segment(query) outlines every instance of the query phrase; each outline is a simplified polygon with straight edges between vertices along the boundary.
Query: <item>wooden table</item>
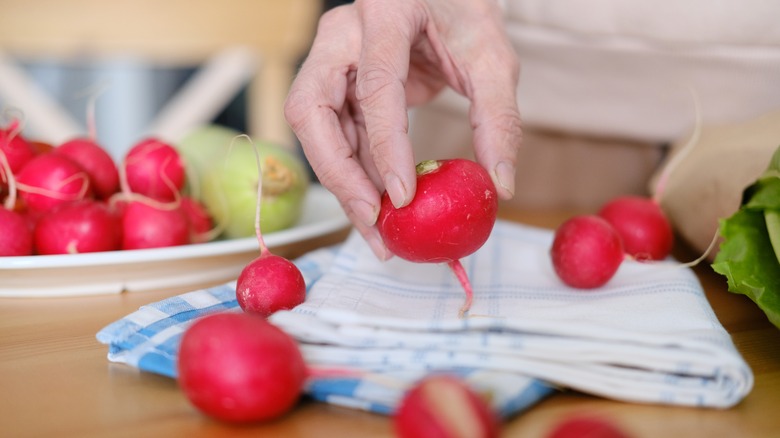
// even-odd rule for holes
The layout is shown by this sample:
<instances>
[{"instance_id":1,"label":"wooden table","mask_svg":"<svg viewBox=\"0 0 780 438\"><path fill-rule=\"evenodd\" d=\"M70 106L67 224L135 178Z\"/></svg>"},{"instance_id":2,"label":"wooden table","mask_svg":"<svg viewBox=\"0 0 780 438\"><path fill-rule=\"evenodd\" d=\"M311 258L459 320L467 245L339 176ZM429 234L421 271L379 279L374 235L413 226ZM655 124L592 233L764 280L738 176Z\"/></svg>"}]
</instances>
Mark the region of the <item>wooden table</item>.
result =
<instances>
[{"instance_id":1,"label":"wooden table","mask_svg":"<svg viewBox=\"0 0 780 438\"><path fill-rule=\"evenodd\" d=\"M303 402L290 414L277 422L247 426L235 426L218 423L198 413L187 401L173 380L108 362L106 358L107 348L96 341L95 334L105 325L135 310L141 305L183 292L179 289L118 295L48 299L0 299L0 436L17 437L39 436L76 437L111 436L182 436L190 438L219 436L366 437L392 436L391 423L386 417L313 402ZM571 392L556 394L505 424L504 436L543 437L556 422L573 413L591 413L609 417L634 437L767 437L780 435L780 333L748 299L727 292L724 279L711 271L707 265L699 265L696 271L717 314L755 374L755 388L743 402L729 411L623 403ZM503 211L503 217L534 225L554 228L571 213L538 213ZM325 242L321 240L290 250L289 255L299 254ZM683 250L680 260L696 258Z\"/></svg>"}]
</instances>

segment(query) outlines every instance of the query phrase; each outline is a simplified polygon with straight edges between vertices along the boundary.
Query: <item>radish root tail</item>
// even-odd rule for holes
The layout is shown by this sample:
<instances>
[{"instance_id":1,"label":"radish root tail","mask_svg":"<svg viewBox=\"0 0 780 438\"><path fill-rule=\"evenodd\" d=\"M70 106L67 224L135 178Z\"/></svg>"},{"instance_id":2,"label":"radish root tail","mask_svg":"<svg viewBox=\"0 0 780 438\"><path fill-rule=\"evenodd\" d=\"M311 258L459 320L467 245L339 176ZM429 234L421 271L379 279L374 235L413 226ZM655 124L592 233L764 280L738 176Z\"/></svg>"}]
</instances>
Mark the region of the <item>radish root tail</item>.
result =
<instances>
[{"instance_id":1,"label":"radish root tail","mask_svg":"<svg viewBox=\"0 0 780 438\"><path fill-rule=\"evenodd\" d=\"M261 217L261 209L263 185L263 173L259 151L252 140L251 137L245 134L239 134L233 138L229 146L228 153L229 154L236 140L240 138L244 138L249 141L255 156L256 164L258 172L257 195L257 199L255 213L255 220L254 227L260 250L260 255L262 256L266 255L269 251L264 241L260 227Z\"/></svg>"},{"instance_id":2,"label":"radish root tail","mask_svg":"<svg viewBox=\"0 0 780 438\"><path fill-rule=\"evenodd\" d=\"M473 298L473 290L470 282L464 268L459 260L449 261L448 265L459 281L465 292L466 298L459 311L459 318L464 318L472 306Z\"/></svg>"}]
</instances>

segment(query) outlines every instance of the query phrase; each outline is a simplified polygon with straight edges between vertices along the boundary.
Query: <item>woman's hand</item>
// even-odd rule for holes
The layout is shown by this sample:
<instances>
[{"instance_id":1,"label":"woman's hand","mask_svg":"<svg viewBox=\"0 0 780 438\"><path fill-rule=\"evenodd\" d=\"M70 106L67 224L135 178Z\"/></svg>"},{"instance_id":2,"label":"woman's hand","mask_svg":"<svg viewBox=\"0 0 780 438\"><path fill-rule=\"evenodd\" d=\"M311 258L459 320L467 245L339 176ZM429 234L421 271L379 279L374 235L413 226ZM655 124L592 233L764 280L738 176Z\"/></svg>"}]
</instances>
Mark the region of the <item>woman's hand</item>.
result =
<instances>
[{"instance_id":1,"label":"woman's hand","mask_svg":"<svg viewBox=\"0 0 780 438\"><path fill-rule=\"evenodd\" d=\"M391 257L374 227L380 206L380 190L385 189L395 206L402 207L410 202L416 190L415 162L408 135L407 108L429 101L448 85L470 100L470 119L474 134L473 143L477 160L491 174L500 196L505 199L513 196L516 153L521 138L520 119L515 97L520 63L504 32L500 10L495 0L357 0L354 4L334 8L322 16L311 51L292 86L285 105L285 114L320 182L336 196L350 219L381 260Z\"/></svg>"}]
</instances>

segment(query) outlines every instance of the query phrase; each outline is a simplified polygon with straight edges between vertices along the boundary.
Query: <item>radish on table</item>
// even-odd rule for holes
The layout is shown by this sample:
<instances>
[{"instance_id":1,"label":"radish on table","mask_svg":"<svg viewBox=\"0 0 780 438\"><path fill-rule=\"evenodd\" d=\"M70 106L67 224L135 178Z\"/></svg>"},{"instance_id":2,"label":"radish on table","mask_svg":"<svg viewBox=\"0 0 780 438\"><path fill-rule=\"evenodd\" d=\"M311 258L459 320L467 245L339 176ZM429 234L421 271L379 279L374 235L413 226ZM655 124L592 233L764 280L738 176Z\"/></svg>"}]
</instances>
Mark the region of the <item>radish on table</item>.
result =
<instances>
[{"instance_id":1,"label":"radish on table","mask_svg":"<svg viewBox=\"0 0 780 438\"><path fill-rule=\"evenodd\" d=\"M461 318L470 309L473 299L473 289L460 259L477 251L489 238L497 217L498 199L495 187L487 172L476 162L465 159L431 160L420 162L417 166L417 191L412 201L405 207L395 209L386 191L383 195L376 227L389 250L396 255L408 261L422 263L446 263L455 274L467 296L459 312Z\"/></svg>"},{"instance_id":2,"label":"radish on table","mask_svg":"<svg viewBox=\"0 0 780 438\"><path fill-rule=\"evenodd\" d=\"M295 341L287 334L264 318L246 313L219 313L206 316L194 322L183 334L178 352L177 367L179 384L188 399L201 411L215 418L230 422L245 422L269 420L281 416L293 407L301 395L307 372L303 357Z\"/></svg>"},{"instance_id":3,"label":"radish on table","mask_svg":"<svg viewBox=\"0 0 780 438\"><path fill-rule=\"evenodd\" d=\"M568 219L556 231L550 252L554 269L559 278L566 284L575 288L588 289L599 287L608 282L614 275L625 258L621 237L608 222L600 217L592 215L581 215Z\"/></svg>"},{"instance_id":4,"label":"radish on table","mask_svg":"<svg viewBox=\"0 0 780 438\"><path fill-rule=\"evenodd\" d=\"M246 312L266 317L279 310L289 310L305 301L306 291L306 285L300 270L290 261L283 257L271 253L264 241L261 229L261 207L263 187L263 180L259 154L254 145L249 143L255 152L257 170L261 173L257 183L257 199L255 207L255 231L259 246L260 254L243 268L237 280L236 291L237 300L241 308Z\"/></svg>"},{"instance_id":5,"label":"radish on table","mask_svg":"<svg viewBox=\"0 0 780 438\"><path fill-rule=\"evenodd\" d=\"M466 437L493 438L500 436L501 426L498 416L493 412L485 399L458 377L442 374L438 375L434 374L423 378L406 393L393 416L393 423L397 438L429 437L450 438Z\"/></svg>"}]
</instances>

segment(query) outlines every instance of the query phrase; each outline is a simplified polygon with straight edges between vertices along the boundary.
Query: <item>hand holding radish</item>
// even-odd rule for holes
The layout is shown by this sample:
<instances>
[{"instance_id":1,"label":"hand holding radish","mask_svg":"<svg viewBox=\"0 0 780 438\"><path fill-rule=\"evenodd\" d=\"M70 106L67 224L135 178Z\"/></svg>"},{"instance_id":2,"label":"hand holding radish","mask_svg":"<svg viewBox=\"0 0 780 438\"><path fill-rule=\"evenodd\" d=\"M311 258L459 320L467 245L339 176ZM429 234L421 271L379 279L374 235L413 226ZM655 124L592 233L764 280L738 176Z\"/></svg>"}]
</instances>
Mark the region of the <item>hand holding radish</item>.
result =
<instances>
[{"instance_id":1,"label":"hand holding radish","mask_svg":"<svg viewBox=\"0 0 780 438\"><path fill-rule=\"evenodd\" d=\"M428 0L419 2L393 2L391 9L385 2L363 1L333 9L322 17L312 49L291 87L285 107L285 116L301 142L306 155L321 183L339 199L348 216L381 260L390 257L375 226L381 203L381 193L384 189L395 207L407 206L417 194L412 148L408 136L407 107L428 102L447 86L469 98L471 123L474 128L474 147L477 160L488 173L502 199L509 199L514 193L516 151L520 143L520 119L516 101L516 90L519 74L519 61L504 32L500 9L494 0Z\"/></svg>"},{"instance_id":2,"label":"hand holding radish","mask_svg":"<svg viewBox=\"0 0 780 438\"><path fill-rule=\"evenodd\" d=\"M377 227L384 242L393 253L406 260L421 263L447 263L461 283L466 295L466 299L460 311L461 317L470 309L473 298L473 291L460 259L474 253L486 242L495 224L498 206L498 198L494 184L485 170L475 162L463 159L422 161L416 168L418 193L408 205L398 208L394 206L387 191L383 194L381 208L377 222Z\"/></svg>"}]
</instances>

